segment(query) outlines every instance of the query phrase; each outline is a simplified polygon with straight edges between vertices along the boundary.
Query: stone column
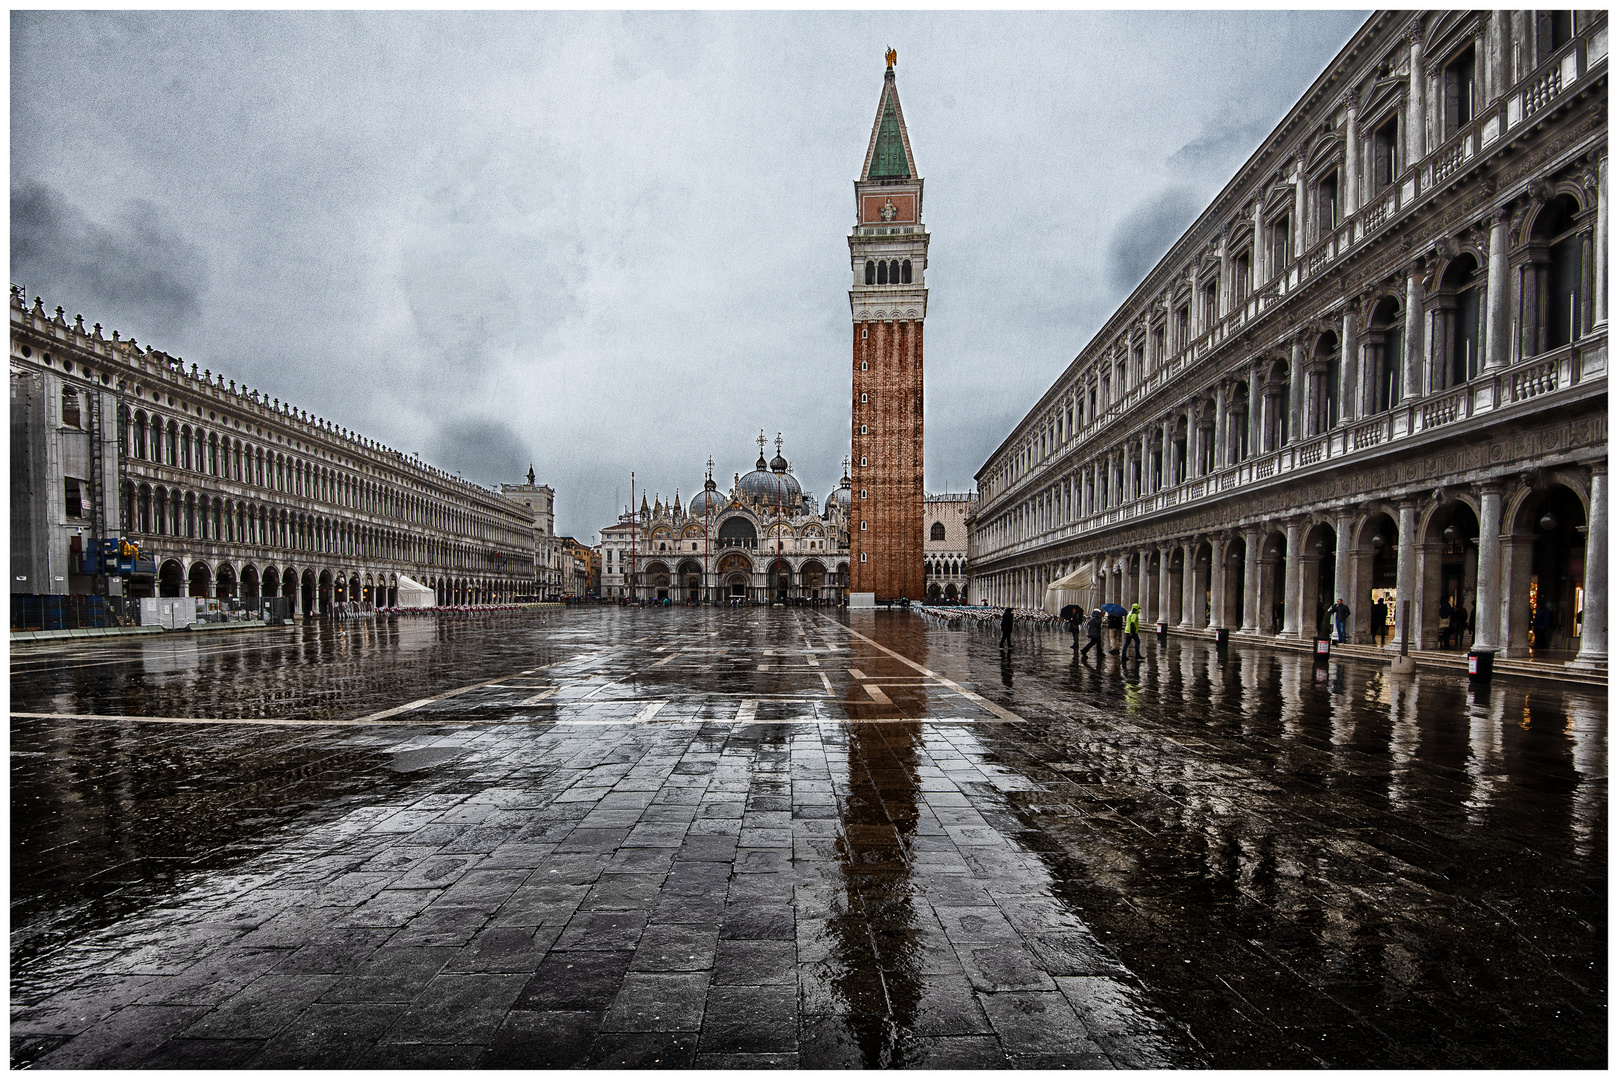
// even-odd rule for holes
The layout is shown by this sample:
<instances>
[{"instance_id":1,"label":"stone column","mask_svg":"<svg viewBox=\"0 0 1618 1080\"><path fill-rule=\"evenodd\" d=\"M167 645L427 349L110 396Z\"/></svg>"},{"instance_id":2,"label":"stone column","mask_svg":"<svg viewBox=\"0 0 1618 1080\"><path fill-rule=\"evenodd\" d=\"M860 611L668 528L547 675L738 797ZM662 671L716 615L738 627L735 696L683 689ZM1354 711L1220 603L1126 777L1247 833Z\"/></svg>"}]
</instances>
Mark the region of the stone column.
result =
<instances>
[{"instance_id":1,"label":"stone column","mask_svg":"<svg viewBox=\"0 0 1618 1080\"><path fill-rule=\"evenodd\" d=\"M1257 633L1259 629L1259 612L1260 548L1265 535L1259 530L1250 530L1244 533L1245 556L1242 623L1241 628L1244 633Z\"/></svg>"},{"instance_id":2,"label":"stone column","mask_svg":"<svg viewBox=\"0 0 1618 1080\"><path fill-rule=\"evenodd\" d=\"M1154 615L1154 622L1168 623L1171 612L1170 595L1171 591L1170 556L1174 545L1158 545L1156 549L1160 560L1159 575L1158 601Z\"/></svg>"},{"instance_id":3,"label":"stone column","mask_svg":"<svg viewBox=\"0 0 1618 1080\"><path fill-rule=\"evenodd\" d=\"M1342 100L1346 113L1344 134L1345 140L1344 183L1340 196L1342 217L1345 221L1358 211L1359 205L1359 161L1361 153L1357 119L1357 90L1351 88L1343 96Z\"/></svg>"},{"instance_id":4,"label":"stone column","mask_svg":"<svg viewBox=\"0 0 1618 1080\"><path fill-rule=\"evenodd\" d=\"M1514 658L1528 657L1529 653L1529 592L1532 576L1532 554L1535 537L1531 534L1503 533L1500 539L1501 558L1500 581L1500 608L1499 655Z\"/></svg>"},{"instance_id":5,"label":"stone column","mask_svg":"<svg viewBox=\"0 0 1618 1080\"><path fill-rule=\"evenodd\" d=\"M1315 422L1314 378L1309 370L1309 360L1301 337L1297 342L1293 342L1293 417L1299 420L1294 439L1303 440L1314 436Z\"/></svg>"},{"instance_id":6,"label":"stone column","mask_svg":"<svg viewBox=\"0 0 1618 1080\"><path fill-rule=\"evenodd\" d=\"M1226 443L1229 426L1225 388L1225 382L1220 382L1215 388L1213 469L1217 470L1228 463L1228 459Z\"/></svg>"},{"instance_id":7,"label":"stone column","mask_svg":"<svg viewBox=\"0 0 1618 1080\"><path fill-rule=\"evenodd\" d=\"M1138 440L1139 494L1141 498L1150 495L1153 491L1151 476L1151 450L1149 436L1149 429L1142 429Z\"/></svg>"},{"instance_id":8,"label":"stone column","mask_svg":"<svg viewBox=\"0 0 1618 1080\"><path fill-rule=\"evenodd\" d=\"M1420 584L1417 573L1415 536L1417 525L1417 504L1411 500L1404 500L1398 504L1398 539L1395 628L1393 645L1396 649L1401 642L1409 641L1411 649L1419 648L1419 643L1410 636L1416 620L1416 607L1420 602Z\"/></svg>"},{"instance_id":9,"label":"stone column","mask_svg":"<svg viewBox=\"0 0 1618 1080\"><path fill-rule=\"evenodd\" d=\"M1606 605L1606 486L1607 466L1604 460L1593 464L1590 487L1590 509L1586 539L1584 579L1584 603L1580 646L1575 663L1580 666L1605 667L1607 662Z\"/></svg>"},{"instance_id":10,"label":"stone column","mask_svg":"<svg viewBox=\"0 0 1618 1080\"><path fill-rule=\"evenodd\" d=\"M1418 262L1409 269L1407 279L1407 293L1405 315L1405 357L1402 396L1408 399L1420 398L1422 392L1422 378L1423 360L1426 354L1425 341L1425 315L1423 308L1422 266Z\"/></svg>"},{"instance_id":11,"label":"stone column","mask_svg":"<svg viewBox=\"0 0 1618 1080\"><path fill-rule=\"evenodd\" d=\"M1223 537L1212 537L1210 541L1211 552L1209 588L1210 619L1208 625L1210 629L1218 629L1226 626L1224 615L1226 577L1225 570L1225 562L1227 542Z\"/></svg>"},{"instance_id":12,"label":"stone column","mask_svg":"<svg viewBox=\"0 0 1618 1080\"><path fill-rule=\"evenodd\" d=\"M1192 628L1196 625L1193 618L1193 605L1192 601L1195 582L1195 572L1194 561L1197 544L1195 539L1181 543L1182 556L1181 615L1177 625L1182 628Z\"/></svg>"},{"instance_id":13,"label":"stone column","mask_svg":"<svg viewBox=\"0 0 1618 1080\"><path fill-rule=\"evenodd\" d=\"M1407 135L1406 142L1409 163L1419 162L1425 155L1426 115L1426 83L1421 19L1419 14L1408 27L1410 56Z\"/></svg>"},{"instance_id":14,"label":"stone column","mask_svg":"<svg viewBox=\"0 0 1618 1080\"><path fill-rule=\"evenodd\" d=\"M1356 416L1355 397L1358 380L1357 301L1352 299L1345 306L1342 321L1340 348L1340 382L1338 392L1339 423L1346 423Z\"/></svg>"},{"instance_id":15,"label":"stone column","mask_svg":"<svg viewBox=\"0 0 1618 1080\"><path fill-rule=\"evenodd\" d=\"M1305 527L1305 521L1289 521L1286 525L1286 561L1283 635L1294 639L1303 636L1303 579L1304 561L1302 549Z\"/></svg>"},{"instance_id":16,"label":"stone column","mask_svg":"<svg viewBox=\"0 0 1618 1080\"><path fill-rule=\"evenodd\" d=\"M1174 486L1173 459L1173 427L1174 413L1169 413L1163 420L1161 424L1162 438L1162 449L1160 473L1161 478L1160 489Z\"/></svg>"},{"instance_id":17,"label":"stone column","mask_svg":"<svg viewBox=\"0 0 1618 1080\"><path fill-rule=\"evenodd\" d=\"M1480 650L1497 650L1500 646L1500 571L1501 567L1500 524L1502 509L1502 491L1497 485L1484 485L1480 492L1480 527L1476 594L1474 601L1475 634L1474 647Z\"/></svg>"},{"instance_id":18,"label":"stone column","mask_svg":"<svg viewBox=\"0 0 1618 1080\"><path fill-rule=\"evenodd\" d=\"M1249 370L1248 388L1248 434L1247 457L1252 458L1263 452L1263 427L1264 413L1263 402L1262 373L1256 365Z\"/></svg>"},{"instance_id":19,"label":"stone column","mask_svg":"<svg viewBox=\"0 0 1618 1080\"><path fill-rule=\"evenodd\" d=\"M1508 214L1502 210L1496 213L1490 224L1487 282L1484 369L1491 370L1508 366L1510 362L1510 346L1509 342L1510 298L1508 244Z\"/></svg>"},{"instance_id":20,"label":"stone column","mask_svg":"<svg viewBox=\"0 0 1618 1080\"><path fill-rule=\"evenodd\" d=\"M1306 360L1302 336L1293 339L1290 350L1289 395L1290 400L1289 435L1288 441L1295 443L1306 436L1304 406L1308 397L1307 376L1304 369Z\"/></svg>"},{"instance_id":21,"label":"stone column","mask_svg":"<svg viewBox=\"0 0 1618 1080\"><path fill-rule=\"evenodd\" d=\"M1334 586L1335 596L1342 596L1351 608L1351 626L1369 628L1371 617L1369 591L1359 589L1353 579L1353 567L1351 535L1355 516L1352 510L1344 510L1339 512L1334 521L1335 543Z\"/></svg>"},{"instance_id":22,"label":"stone column","mask_svg":"<svg viewBox=\"0 0 1618 1080\"><path fill-rule=\"evenodd\" d=\"M1146 623L1151 616L1149 560L1153 549L1149 547L1141 547L1138 552L1139 563L1138 584L1138 600L1141 610L1141 622Z\"/></svg>"},{"instance_id":23,"label":"stone column","mask_svg":"<svg viewBox=\"0 0 1618 1080\"><path fill-rule=\"evenodd\" d=\"M1189 404L1183 409L1187 424L1187 439L1185 469L1185 477L1188 481L1197 475L1196 468L1196 448L1197 432L1194 406Z\"/></svg>"},{"instance_id":24,"label":"stone column","mask_svg":"<svg viewBox=\"0 0 1618 1080\"><path fill-rule=\"evenodd\" d=\"M1594 326L1604 326L1608 320L1607 305L1608 222L1609 218L1607 189L1608 157L1604 152L1598 162L1596 236L1593 256L1594 306Z\"/></svg>"}]
</instances>

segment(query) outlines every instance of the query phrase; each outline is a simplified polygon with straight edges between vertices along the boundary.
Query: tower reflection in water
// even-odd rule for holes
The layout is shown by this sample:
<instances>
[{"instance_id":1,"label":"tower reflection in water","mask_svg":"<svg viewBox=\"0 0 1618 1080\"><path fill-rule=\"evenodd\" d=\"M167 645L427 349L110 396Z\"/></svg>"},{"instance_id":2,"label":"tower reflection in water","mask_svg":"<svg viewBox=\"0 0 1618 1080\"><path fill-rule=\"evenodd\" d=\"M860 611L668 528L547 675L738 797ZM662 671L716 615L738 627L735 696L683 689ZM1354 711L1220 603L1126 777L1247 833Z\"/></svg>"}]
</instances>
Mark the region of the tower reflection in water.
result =
<instances>
[{"instance_id":1,"label":"tower reflection in water","mask_svg":"<svg viewBox=\"0 0 1618 1080\"><path fill-rule=\"evenodd\" d=\"M912 869L918 843L920 768L923 724L901 717L926 715L926 692L919 687L884 687L893 704L876 703L860 682L851 685L843 703L852 722L843 728L843 770L829 760L833 775L847 778L834 783L842 827L832 847L841 881L841 896L826 921L825 956L806 973L805 982L830 993L819 1001L805 993L806 1014L822 1002L830 1012L820 1026L843 1030L826 1033L854 1049L863 1068L898 1066L900 1041L914 1027L926 957L926 923L938 927ZM874 655L860 660L874 674L896 663ZM828 760L838 752L827 736ZM926 665L925 652L911 657Z\"/></svg>"}]
</instances>

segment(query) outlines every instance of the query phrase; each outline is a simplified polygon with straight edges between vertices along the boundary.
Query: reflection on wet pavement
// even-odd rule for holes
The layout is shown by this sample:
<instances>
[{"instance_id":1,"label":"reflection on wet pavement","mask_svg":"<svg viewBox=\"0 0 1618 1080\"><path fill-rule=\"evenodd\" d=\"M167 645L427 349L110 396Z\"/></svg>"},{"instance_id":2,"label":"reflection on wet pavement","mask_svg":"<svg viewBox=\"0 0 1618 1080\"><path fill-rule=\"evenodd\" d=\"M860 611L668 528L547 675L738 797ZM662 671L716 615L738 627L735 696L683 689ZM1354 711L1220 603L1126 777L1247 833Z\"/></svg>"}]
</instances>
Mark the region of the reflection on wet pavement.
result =
<instances>
[{"instance_id":1,"label":"reflection on wet pavement","mask_svg":"<svg viewBox=\"0 0 1618 1080\"><path fill-rule=\"evenodd\" d=\"M1602 696L1502 681L1475 694L1453 677L1390 678L1378 668L1233 646L1223 660L1203 645L1172 638L1139 663L1073 662L1064 637L1033 632L996 651L997 633L933 626L900 614L604 609L455 619L418 619L12 651L12 1062L43 1067L568 1067L1591 1066L1605 1061L1606 706Z\"/></svg>"}]
</instances>

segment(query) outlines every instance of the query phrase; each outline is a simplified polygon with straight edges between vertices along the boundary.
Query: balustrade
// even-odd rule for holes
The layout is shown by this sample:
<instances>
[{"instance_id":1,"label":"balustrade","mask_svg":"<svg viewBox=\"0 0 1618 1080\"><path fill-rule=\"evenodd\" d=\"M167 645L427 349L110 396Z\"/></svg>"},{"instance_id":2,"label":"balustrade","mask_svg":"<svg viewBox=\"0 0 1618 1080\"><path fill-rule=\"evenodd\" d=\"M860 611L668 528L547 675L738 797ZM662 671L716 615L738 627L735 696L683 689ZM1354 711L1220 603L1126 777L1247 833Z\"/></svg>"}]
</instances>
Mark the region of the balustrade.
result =
<instances>
[{"instance_id":1,"label":"balustrade","mask_svg":"<svg viewBox=\"0 0 1618 1080\"><path fill-rule=\"evenodd\" d=\"M1560 65L1552 67L1531 82L1523 94L1523 113L1525 117L1534 114L1549 104L1562 89L1562 71Z\"/></svg>"},{"instance_id":2,"label":"balustrade","mask_svg":"<svg viewBox=\"0 0 1618 1080\"><path fill-rule=\"evenodd\" d=\"M1381 418L1358 425L1352 429L1352 446L1355 451L1380 444L1384 439L1386 432L1386 422Z\"/></svg>"},{"instance_id":3,"label":"balustrade","mask_svg":"<svg viewBox=\"0 0 1618 1080\"><path fill-rule=\"evenodd\" d=\"M1530 399L1557 389L1559 384L1558 373L1559 363L1554 359L1541 362L1532 361L1524 369L1511 373L1509 377L1510 399L1513 402Z\"/></svg>"},{"instance_id":4,"label":"balustrade","mask_svg":"<svg viewBox=\"0 0 1618 1080\"><path fill-rule=\"evenodd\" d=\"M1423 403L1421 409L1421 426L1423 430L1453 422L1463 414L1465 402L1468 394L1465 388L1438 398L1431 399Z\"/></svg>"}]
</instances>

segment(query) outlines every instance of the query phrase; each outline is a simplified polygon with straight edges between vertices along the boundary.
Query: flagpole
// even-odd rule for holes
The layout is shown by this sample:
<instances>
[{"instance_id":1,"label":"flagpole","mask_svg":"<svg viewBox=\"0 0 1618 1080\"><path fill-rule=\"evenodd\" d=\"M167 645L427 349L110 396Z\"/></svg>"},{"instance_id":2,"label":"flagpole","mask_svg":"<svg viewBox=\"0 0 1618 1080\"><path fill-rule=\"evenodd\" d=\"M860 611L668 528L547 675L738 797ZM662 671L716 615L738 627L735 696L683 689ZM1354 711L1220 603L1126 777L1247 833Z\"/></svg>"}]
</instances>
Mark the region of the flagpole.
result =
<instances>
[{"instance_id":1,"label":"flagpole","mask_svg":"<svg viewBox=\"0 0 1618 1080\"><path fill-rule=\"evenodd\" d=\"M631 471L631 501L630 505L631 521L631 568L629 584L631 599L638 599L638 592L635 585L636 565L636 527L638 512L634 505L635 483L635 472Z\"/></svg>"}]
</instances>

